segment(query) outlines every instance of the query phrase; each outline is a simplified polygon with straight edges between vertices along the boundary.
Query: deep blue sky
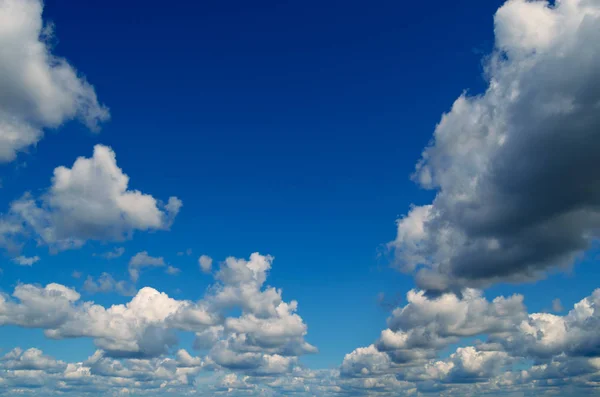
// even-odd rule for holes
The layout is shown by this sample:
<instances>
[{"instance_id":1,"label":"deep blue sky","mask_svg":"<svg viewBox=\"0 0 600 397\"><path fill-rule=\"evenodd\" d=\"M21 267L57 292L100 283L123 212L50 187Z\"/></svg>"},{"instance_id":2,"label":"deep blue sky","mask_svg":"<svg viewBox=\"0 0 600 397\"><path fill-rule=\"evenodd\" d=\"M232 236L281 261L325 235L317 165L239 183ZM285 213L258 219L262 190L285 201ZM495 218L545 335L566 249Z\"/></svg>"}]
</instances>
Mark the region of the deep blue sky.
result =
<instances>
[{"instance_id":1,"label":"deep blue sky","mask_svg":"<svg viewBox=\"0 0 600 397\"><path fill-rule=\"evenodd\" d=\"M70 164L79 156L90 157L94 143L104 143L115 149L119 166L131 177L131 187L164 198L176 194L185 204L170 233L138 233L126 245L127 255L109 263L90 254L110 249L113 245L91 244L84 249L44 257L34 270L6 265L1 283L6 290L18 280L25 282L57 282L78 286L83 281L70 278L74 269L98 276L103 270L126 277L126 262L133 253L144 250L182 268L185 276L173 279L149 272L142 276L142 282L189 299L199 298L210 280L197 272L197 256L204 253L220 260L230 255L245 257L255 251L276 256L269 283L283 289L284 298L299 300L299 312L309 327L308 341L319 347L321 353L302 360L313 368L336 367L347 353L376 339L389 313L377 305L377 294L401 295L413 286L412 279L389 269L387 258L378 256L384 244L395 238L395 221L412 203L423 204L433 196L409 181L414 166L440 118L464 89L477 93L486 87L480 57L491 50L493 42L493 14L502 1L365 2L357 1L230 1L174 2L129 0L85 1L47 0L44 16L56 24L55 51L85 73L100 98L111 110L111 119L96 136L75 122L68 124L58 133L50 132L29 155L22 155L17 163L3 167L2 207L28 190L38 191L49 185L53 167ZM60 358L84 359L93 349L91 341L77 341L81 352L62 352L63 343L45 343L40 330L21 331L34 338L46 352ZM534 310L549 307L552 298L536 292L536 287L526 286L539 301L527 302ZM123 301L127 298L99 296L93 299L103 303ZM5 341L17 331L0 328L0 339ZM189 247L195 253L190 257L175 255ZM547 282L558 286L568 275ZM500 285L491 295L505 292Z\"/></svg>"}]
</instances>

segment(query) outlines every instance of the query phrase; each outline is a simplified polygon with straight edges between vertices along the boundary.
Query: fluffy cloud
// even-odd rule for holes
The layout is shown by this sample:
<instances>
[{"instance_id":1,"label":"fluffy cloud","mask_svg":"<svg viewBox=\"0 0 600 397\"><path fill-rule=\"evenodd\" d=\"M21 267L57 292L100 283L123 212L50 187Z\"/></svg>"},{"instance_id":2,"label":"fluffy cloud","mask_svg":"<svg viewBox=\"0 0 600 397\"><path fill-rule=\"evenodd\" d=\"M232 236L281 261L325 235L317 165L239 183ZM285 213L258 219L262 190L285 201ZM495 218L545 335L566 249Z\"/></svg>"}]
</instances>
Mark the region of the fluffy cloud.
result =
<instances>
[{"instance_id":1,"label":"fluffy cloud","mask_svg":"<svg viewBox=\"0 0 600 397\"><path fill-rule=\"evenodd\" d=\"M39 242L59 250L80 247L88 240L117 241L129 238L135 230L163 230L169 228L182 205L180 200L172 196L165 205L150 195L128 189L129 177L117 166L115 153L108 146L96 145L92 158L79 157L70 169L62 166L55 169L51 187L38 200L28 193L11 204L10 212L4 216L6 223L13 225L21 225L36 235Z\"/></svg>"},{"instance_id":2,"label":"fluffy cloud","mask_svg":"<svg viewBox=\"0 0 600 397\"><path fill-rule=\"evenodd\" d=\"M283 374L254 376L220 370L214 372L203 359L193 356L185 350L179 350L173 356L149 359L117 359L109 357L99 350L88 358L80 362L65 363L44 355L41 351L34 349L24 352L19 348L0 359L0 386L2 390L13 395L32 393L43 396L56 394L77 395L106 395L110 396L131 395L170 396L194 395L204 397L224 395L233 396L259 395L264 396L292 395L304 397L338 395L341 390L335 383L335 371L314 371L297 367L289 374ZM31 356L37 356L36 361L45 365L25 366L13 364L19 362L18 357L31 351Z\"/></svg>"},{"instance_id":3,"label":"fluffy cloud","mask_svg":"<svg viewBox=\"0 0 600 397\"><path fill-rule=\"evenodd\" d=\"M542 395L546 392L569 391L570 395L584 395L592 391L600 392L600 339L596 331L600 323L600 289L581 300L564 316L542 313L526 313L522 296L498 297L489 302L477 290L466 290L461 294L446 293L435 297L429 297L421 291L408 292L406 305L395 310L388 320L388 329L384 330L376 344L358 349L346 355L340 369L339 386L346 390L352 390L360 395L374 392L373 384L380 385L377 394L391 393L400 386L384 386L391 377L412 384L419 392L443 395L477 395L514 392L518 395ZM443 359L436 358L450 346L463 343L467 339L471 344L476 336L485 340L475 340L475 345L456 348L455 352Z\"/></svg>"},{"instance_id":4,"label":"fluffy cloud","mask_svg":"<svg viewBox=\"0 0 600 397\"><path fill-rule=\"evenodd\" d=\"M483 334L503 336L514 328L515 324L525 320L526 314L522 296L517 295L507 298L499 297L490 302L483 297L479 290L464 290L461 296L451 293L447 293L435 298L428 298L423 291L410 291L407 295L407 305L394 311L388 321L389 328L383 331L377 345L380 350L394 352L393 357L395 361L412 361L416 358L422 358L428 350L432 352L459 341L462 337L470 337Z\"/></svg>"},{"instance_id":5,"label":"fluffy cloud","mask_svg":"<svg viewBox=\"0 0 600 397\"><path fill-rule=\"evenodd\" d=\"M551 4L545 1L509 0L495 14L496 50L487 63L489 86L485 94L474 96L461 95L437 126L432 143L423 153L414 177L421 186L437 190L433 204L414 207L398 223L398 235L393 243L401 270L416 273L417 284L424 289L441 291L469 286L480 287L499 281L522 281L542 277L547 268L567 266L597 238L600 224L600 181L596 170L600 138L596 128L600 122L600 90L595 83L600 77L600 32L596 27L600 22L600 5L593 1L565 0Z\"/></svg>"},{"instance_id":6,"label":"fluffy cloud","mask_svg":"<svg viewBox=\"0 0 600 397\"><path fill-rule=\"evenodd\" d=\"M48 43L53 34L52 25L44 25L42 19L43 3L39 0L3 0L0 5L0 162L12 161L18 152L25 150L39 141L42 137L44 128L56 128L65 122L77 118L93 131L97 130L100 122L106 121L109 117L108 109L99 103L94 89L65 59L52 54L52 48Z\"/></svg>"},{"instance_id":7,"label":"fluffy cloud","mask_svg":"<svg viewBox=\"0 0 600 397\"><path fill-rule=\"evenodd\" d=\"M297 312L297 301L283 302L280 290L264 286L273 258L255 253L248 260L232 258L225 259L216 275L217 281L200 301L177 300L150 287L141 288L130 302L105 308L92 302L80 300L80 295L73 289L57 284L42 287L33 285L18 285L11 297L0 295L0 324L44 329L46 337L58 339L90 336L106 356L141 358L157 357L170 351L177 342L175 331L181 330L196 333L198 340L196 344L199 348L208 349L208 360L218 367L242 370L255 375L261 375L288 372L296 365L298 355L316 352L316 348L306 342L307 327ZM129 291L130 286L115 282L111 276L103 275L97 280L89 277L83 287L90 292ZM134 257L133 264L141 265L152 259L146 254ZM231 316L231 311L240 310L239 316Z\"/></svg>"},{"instance_id":8,"label":"fluffy cloud","mask_svg":"<svg viewBox=\"0 0 600 397\"><path fill-rule=\"evenodd\" d=\"M50 372L60 371L65 369L66 365L64 362L58 361L48 356L44 355L42 351L33 347L24 351L20 348L16 348L0 358L0 368L7 370L42 370Z\"/></svg>"}]
</instances>

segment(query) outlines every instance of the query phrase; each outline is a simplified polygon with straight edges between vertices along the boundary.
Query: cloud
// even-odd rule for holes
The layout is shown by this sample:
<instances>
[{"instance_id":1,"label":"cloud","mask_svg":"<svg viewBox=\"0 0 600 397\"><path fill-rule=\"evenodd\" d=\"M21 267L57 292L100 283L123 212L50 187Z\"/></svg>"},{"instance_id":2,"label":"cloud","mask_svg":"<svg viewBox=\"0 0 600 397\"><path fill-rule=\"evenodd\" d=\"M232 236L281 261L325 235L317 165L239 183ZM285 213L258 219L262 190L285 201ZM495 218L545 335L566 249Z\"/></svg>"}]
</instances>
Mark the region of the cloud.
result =
<instances>
[{"instance_id":1,"label":"cloud","mask_svg":"<svg viewBox=\"0 0 600 397\"><path fill-rule=\"evenodd\" d=\"M181 273L181 269L172 266L168 266L166 270L166 273L170 275L176 275L180 273Z\"/></svg>"},{"instance_id":2,"label":"cloud","mask_svg":"<svg viewBox=\"0 0 600 397\"><path fill-rule=\"evenodd\" d=\"M13 262L16 263L21 266L31 266L35 263L39 261L41 259L37 256L31 257L21 256L19 256L15 258L14 257Z\"/></svg>"},{"instance_id":3,"label":"cloud","mask_svg":"<svg viewBox=\"0 0 600 397\"><path fill-rule=\"evenodd\" d=\"M569 266L597 237L600 224L600 181L596 169L600 138L596 128L600 123L600 86L594 82L600 80L600 33L596 27L600 22L600 6L592 1L564 0L551 5L544 1L509 0L495 14L495 50L485 63L489 86L484 94L472 96L462 94L437 125L431 145L426 148L416 168L414 179L423 187L435 190L437 195L431 204L413 207L407 215L398 221L398 236L391 246L395 249L399 267L405 272L415 272L418 285L424 289L440 291L484 286L501 281L517 282L538 279L550 268Z\"/></svg>"},{"instance_id":4,"label":"cloud","mask_svg":"<svg viewBox=\"0 0 600 397\"><path fill-rule=\"evenodd\" d=\"M435 393L439 395L484 395L509 394L529 396L544 395L545 390L580 396L599 391L596 380L600 374L600 340L596 331L600 321L600 288L578 303L564 316L545 313L527 313L522 296L498 297L489 302L478 290L464 290L461 294L447 293L432 297L421 291L412 291L407 294L407 304L396 309L388 320L388 325L374 345L357 349L346 355L341 365L337 384L350 395L362 395L374 392L386 395L402 388L413 388L422 393ZM446 358L438 358L452 345L459 345ZM390 386L390 377L409 384Z\"/></svg>"},{"instance_id":5,"label":"cloud","mask_svg":"<svg viewBox=\"0 0 600 397\"><path fill-rule=\"evenodd\" d=\"M562 312L564 309L562 305L561 300L557 298L552 301L552 310L555 312Z\"/></svg>"},{"instance_id":6,"label":"cloud","mask_svg":"<svg viewBox=\"0 0 600 397\"><path fill-rule=\"evenodd\" d=\"M122 256L125 252L125 248L123 247L116 247L111 251L109 251L102 254L100 254L100 256L106 259L110 260L118 258ZM93 255L96 256L96 254Z\"/></svg>"},{"instance_id":7,"label":"cloud","mask_svg":"<svg viewBox=\"0 0 600 397\"><path fill-rule=\"evenodd\" d=\"M0 93L0 163L14 160L16 154L37 143L42 137L44 128L57 128L67 121L77 118L93 131L97 130L100 123L109 119L109 110L98 102L94 88L64 59L53 54L49 42L53 37L53 25L43 25L42 16L43 5L41 0L4 0L0 4Z\"/></svg>"},{"instance_id":8,"label":"cloud","mask_svg":"<svg viewBox=\"0 0 600 397\"><path fill-rule=\"evenodd\" d=\"M415 357L411 352L425 352L430 349L430 354L453 343L457 343L461 338L475 336L483 334L494 335L503 335L513 329L514 325L527 317L522 295L514 295L508 298L499 297L490 302L483 297L481 291L473 290L466 290L459 296L452 293L447 293L435 298L429 298L421 291L412 290L407 295L407 306L394 310L388 321L388 329L383 331L377 345L381 351L392 351L396 361L411 361L417 358L422 358L422 353Z\"/></svg>"},{"instance_id":9,"label":"cloud","mask_svg":"<svg viewBox=\"0 0 600 397\"><path fill-rule=\"evenodd\" d=\"M115 153L107 146L95 145L92 158L79 157L71 168L60 166L55 169L51 187L38 200L28 193L11 204L9 213L4 217L7 222L20 224L34 233L40 243L46 244L57 250L81 247L87 240L118 241L130 238L135 230L165 230L169 228L182 205L180 200L175 197L170 197L167 203L163 205L153 197L136 190L128 190L129 178L117 165Z\"/></svg>"},{"instance_id":10,"label":"cloud","mask_svg":"<svg viewBox=\"0 0 600 397\"><path fill-rule=\"evenodd\" d=\"M283 302L280 290L264 286L273 258L255 253L247 260L229 257L225 260L215 275L216 281L199 301L177 300L150 287L141 288L130 302L106 308L91 301L81 301L80 296L75 290L58 284L50 284L45 287L25 284L16 287L12 298L0 294L0 325L13 325L30 328L42 328L47 337L56 339L88 337L108 356L115 358L153 358L170 352L177 342L175 331L194 332L198 339L196 345L208 350L207 360L218 368L227 368L258 376L291 371L297 364L297 356L316 352L316 348L306 342L307 327L297 312L297 301ZM110 275L104 274L98 280L88 277L83 289L94 292L109 292L127 288L125 284L118 284ZM134 265L161 262L145 254L131 258Z\"/></svg>"},{"instance_id":11,"label":"cloud","mask_svg":"<svg viewBox=\"0 0 600 397\"><path fill-rule=\"evenodd\" d=\"M110 293L115 292L124 296L131 296L135 295L136 291L134 286L129 284L125 280L117 281L108 273L104 272L96 281L92 276L88 276L83 286L83 290L91 294L98 293Z\"/></svg>"},{"instance_id":12,"label":"cloud","mask_svg":"<svg viewBox=\"0 0 600 397\"><path fill-rule=\"evenodd\" d=\"M212 258L206 255L201 255L198 260L199 265L201 270L205 273L209 273L212 269L212 262L213 262Z\"/></svg>"},{"instance_id":13,"label":"cloud","mask_svg":"<svg viewBox=\"0 0 600 397\"><path fill-rule=\"evenodd\" d=\"M52 358L43 354L41 350L35 348L31 348L24 351L19 348L15 348L1 358L0 359L0 368L7 370L41 370L49 372L57 372L65 369L66 365L64 362L55 360Z\"/></svg>"},{"instance_id":14,"label":"cloud","mask_svg":"<svg viewBox=\"0 0 600 397\"><path fill-rule=\"evenodd\" d=\"M163 257L153 257L149 255L147 251L143 251L138 253L131 258L129 262L128 270L132 281L137 282L139 278L140 272L141 269L147 267L162 267L166 266L166 264Z\"/></svg>"}]
</instances>

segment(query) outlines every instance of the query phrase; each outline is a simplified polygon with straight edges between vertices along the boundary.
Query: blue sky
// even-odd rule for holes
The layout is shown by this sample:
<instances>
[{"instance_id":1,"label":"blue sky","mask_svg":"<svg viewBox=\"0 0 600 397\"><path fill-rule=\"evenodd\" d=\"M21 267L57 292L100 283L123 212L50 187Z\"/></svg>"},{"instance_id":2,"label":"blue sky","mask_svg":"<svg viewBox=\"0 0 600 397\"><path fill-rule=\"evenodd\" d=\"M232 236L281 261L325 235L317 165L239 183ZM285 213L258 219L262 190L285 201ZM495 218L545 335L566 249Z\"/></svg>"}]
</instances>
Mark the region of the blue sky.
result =
<instances>
[{"instance_id":1,"label":"blue sky","mask_svg":"<svg viewBox=\"0 0 600 397\"><path fill-rule=\"evenodd\" d=\"M555 6L540 1L374 2L182 2L134 1L76 2L40 0L0 0L0 48L0 140L0 243L3 254L0 264L0 355L0 389L11 393L22 389L41 396L53 391L144 395L156 392L161 379L149 379L146 386L98 387L98 376L133 379L100 371L101 363L130 367L134 358L178 369L164 387L175 395L208 390L209 395L289 395L278 383L295 376L306 395L427 395L431 393L501 393L492 386L508 380L505 393L580 393L600 368L595 358L598 342L572 305L595 307L598 279L596 243L599 226L597 178L598 118L591 103L600 98L595 82L599 48L593 41L599 6L580 0L566 0ZM109 307L130 302L136 294L169 312L158 320L135 309L123 322L125 329L101 330L83 302ZM555 328L581 329L576 339L529 341L525 328L555 337ZM84 389L69 383L67 364L88 370ZM429 378L418 371L451 362L453 370ZM210 345L197 348L205 330L224 333ZM183 349L203 364L185 365L177 350ZM33 358L48 357L56 364L25 364L28 351ZM533 361L557 367L562 376L543 372ZM189 319L201 312L212 319L201 327ZM33 371L44 371L44 384L28 383ZM214 260L206 273L198 264L201 254ZM525 367L529 376L519 378L510 366ZM247 338L243 349L234 344L235 335ZM263 308L269 294L275 294L274 307ZM56 300L56 306L38 307L35 302ZM265 332L276 347L260 344ZM582 375L568 375L573 368L586 368ZM176 377L192 367L185 383ZM509 310L493 299L505 296ZM461 319L450 318L462 310L470 313ZM427 335L429 343L417 343L418 335ZM475 355L482 368L468 366ZM586 354L570 346L589 346ZM524 296L524 308L513 295ZM45 313L57 313L44 323Z\"/></svg>"}]
</instances>

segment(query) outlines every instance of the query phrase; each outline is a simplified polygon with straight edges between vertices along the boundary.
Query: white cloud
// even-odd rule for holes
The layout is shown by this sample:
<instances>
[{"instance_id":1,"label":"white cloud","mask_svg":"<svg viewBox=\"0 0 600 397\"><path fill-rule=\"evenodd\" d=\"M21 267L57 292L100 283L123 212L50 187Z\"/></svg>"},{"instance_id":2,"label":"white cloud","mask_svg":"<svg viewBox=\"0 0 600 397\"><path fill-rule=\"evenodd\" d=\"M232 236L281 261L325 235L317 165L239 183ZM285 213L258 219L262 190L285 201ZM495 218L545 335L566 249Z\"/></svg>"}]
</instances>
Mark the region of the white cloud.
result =
<instances>
[{"instance_id":1,"label":"white cloud","mask_svg":"<svg viewBox=\"0 0 600 397\"><path fill-rule=\"evenodd\" d=\"M484 286L500 281L523 281L543 277L547 268L567 266L597 238L600 227L600 182L596 168L600 139L596 129L600 122L600 90L594 82L600 79L600 32L596 27L600 22L600 6L596 1L564 0L553 4L543 1L509 0L495 14L495 51L485 65L489 84L485 94L474 96L461 95L437 125L432 143L423 153L413 178L422 186L435 190L437 194L431 205L413 207L406 217L399 220L397 238L393 243L401 270L415 273L420 288L441 291Z\"/></svg>"},{"instance_id":2,"label":"white cloud","mask_svg":"<svg viewBox=\"0 0 600 397\"><path fill-rule=\"evenodd\" d=\"M98 102L94 88L64 59L52 54L52 49L48 42L53 36L52 25L44 25L42 19L43 3L39 0L3 0L0 5L0 162L12 161L18 152L23 151L40 140L45 128L56 128L65 122L77 118L93 131L97 130L99 123L109 119L109 110Z\"/></svg>"},{"instance_id":3,"label":"white cloud","mask_svg":"<svg viewBox=\"0 0 600 397\"><path fill-rule=\"evenodd\" d=\"M16 263L21 266L31 266L35 263L39 261L41 259L37 256L29 257L23 256L19 256L15 258L14 257L13 262Z\"/></svg>"},{"instance_id":4,"label":"white cloud","mask_svg":"<svg viewBox=\"0 0 600 397\"><path fill-rule=\"evenodd\" d=\"M212 258L206 255L201 255L198 260L199 265L201 270L205 273L209 273L212 269L212 264L213 262Z\"/></svg>"},{"instance_id":5,"label":"white cloud","mask_svg":"<svg viewBox=\"0 0 600 397\"><path fill-rule=\"evenodd\" d=\"M108 146L96 145L92 158L79 157L71 168L59 167L55 168L51 188L38 200L28 194L11 204L10 213L4 218L19 222L35 233L40 243L47 244L55 249L68 249L82 246L87 240L118 241L131 237L135 230L164 230L170 227L181 206L181 201L175 197L170 198L164 206L153 197L135 190L128 189L129 179L117 165L115 153Z\"/></svg>"},{"instance_id":6,"label":"white cloud","mask_svg":"<svg viewBox=\"0 0 600 397\"><path fill-rule=\"evenodd\" d=\"M421 393L434 393L438 395L484 395L500 393L530 396L543 395L545 388L560 386L557 390L566 395L582 395L600 390L596 381L600 373L600 338L596 331L600 322L600 288L579 302L564 316L545 313L526 313L521 296L498 297L489 302L479 291L466 290L460 295L447 293L431 298L422 292L412 291L408 293L406 305L395 310L388 320L388 329L384 330L376 344L357 349L345 357L340 369L341 378L337 382L343 390L365 393L373 390L373 385L379 385L376 393L391 393L399 387L410 387L406 385L392 387L386 384L390 376L409 383ZM459 347L448 358L437 359L450 345L463 343L467 340L476 345ZM485 340L472 340L477 337Z\"/></svg>"},{"instance_id":7,"label":"white cloud","mask_svg":"<svg viewBox=\"0 0 600 397\"><path fill-rule=\"evenodd\" d=\"M227 257L216 274L217 282L208 289L205 296L197 302L174 299L152 288L147 287L140 289L130 302L105 308L92 302L80 301L80 295L74 290L58 284L50 284L44 288L32 285L18 285L12 298L0 294L0 324L44 329L45 335L54 339L85 337L93 338L96 345L112 357L156 357L169 351L176 343L175 331L179 330L197 333L197 346L210 350L207 358L219 366L262 375L290 371L296 364L296 358L303 354L316 352L316 348L306 342L307 327L297 312L297 301L283 302L280 291L270 287L263 288L273 258L255 253L247 260ZM103 292L128 290L128 285L116 282L109 274L103 274L97 281L89 276L83 288L92 292ZM162 263L159 259L141 253L130 261L135 267L150 263ZM238 316L231 316L232 311L241 311Z\"/></svg>"},{"instance_id":8,"label":"white cloud","mask_svg":"<svg viewBox=\"0 0 600 397\"><path fill-rule=\"evenodd\" d=\"M403 354L405 350L420 349L432 349L436 350L457 342L463 337L469 337L483 334L494 335L503 335L513 329L515 324L526 318L526 311L523 302L523 296L515 295L509 298L499 297L490 302L483 297L481 292L476 290L464 290L461 297L450 292L434 298L428 298L423 291L412 291L407 294L407 306L394 310L388 321L388 329L382 332L378 345L379 349L385 351L398 351ZM408 355L408 359L413 359L412 355Z\"/></svg>"},{"instance_id":9,"label":"white cloud","mask_svg":"<svg viewBox=\"0 0 600 397\"><path fill-rule=\"evenodd\" d=\"M48 356L44 355L42 351L35 348L31 348L24 351L20 348L16 348L0 358L0 368L6 370L42 370L50 372L54 372L64 370L66 366L65 362L58 361Z\"/></svg>"}]
</instances>

